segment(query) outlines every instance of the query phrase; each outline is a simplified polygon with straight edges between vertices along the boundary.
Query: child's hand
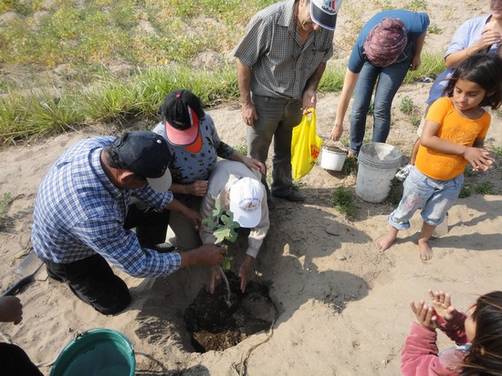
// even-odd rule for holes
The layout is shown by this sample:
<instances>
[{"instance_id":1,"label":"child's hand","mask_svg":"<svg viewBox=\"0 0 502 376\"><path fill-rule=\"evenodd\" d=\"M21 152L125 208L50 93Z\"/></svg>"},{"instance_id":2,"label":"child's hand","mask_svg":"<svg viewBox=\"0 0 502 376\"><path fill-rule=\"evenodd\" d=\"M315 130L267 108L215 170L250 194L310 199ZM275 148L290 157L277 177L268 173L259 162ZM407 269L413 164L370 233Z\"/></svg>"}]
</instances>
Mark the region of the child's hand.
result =
<instances>
[{"instance_id":1,"label":"child's hand","mask_svg":"<svg viewBox=\"0 0 502 376\"><path fill-rule=\"evenodd\" d=\"M432 300L432 305L434 309L438 316L440 316L446 320L450 320L452 317L452 312L456 310L451 303L451 299L450 295L442 291L435 291L429 290L429 294Z\"/></svg>"},{"instance_id":2,"label":"child's hand","mask_svg":"<svg viewBox=\"0 0 502 376\"><path fill-rule=\"evenodd\" d=\"M493 159L488 151L482 148L470 147L466 147L465 152L464 150L463 156L472 166L474 170L479 171L485 171L489 169L495 160Z\"/></svg>"},{"instance_id":3,"label":"child's hand","mask_svg":"<svg viewBox=\"0 0 502 376\"><path fill-rule=\"evenodd\" d=\"M423 326L430 330L435 330L437 326L435 322L436 316L435 318L435 313L433 308L427 305L422 301L418 302L413 302L410 304L411 308L415 315L418 323Z\"/></svg>"}]
</instances>

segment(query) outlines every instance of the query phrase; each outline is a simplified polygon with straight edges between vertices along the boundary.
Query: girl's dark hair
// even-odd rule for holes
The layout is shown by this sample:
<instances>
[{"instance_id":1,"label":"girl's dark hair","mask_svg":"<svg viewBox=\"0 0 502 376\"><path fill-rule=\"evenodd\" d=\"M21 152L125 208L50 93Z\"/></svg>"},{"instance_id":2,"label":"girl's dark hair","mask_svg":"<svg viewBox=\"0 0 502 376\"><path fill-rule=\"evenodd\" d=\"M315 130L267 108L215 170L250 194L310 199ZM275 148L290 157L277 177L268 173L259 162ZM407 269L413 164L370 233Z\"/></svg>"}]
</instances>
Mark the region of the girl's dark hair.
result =
<instances>
[{"instance_id":1,"label":"girl's dark hair","mask_svg":"<svg viewBox=\"0 0 502 376\"><path fill-rule=\"evenodd\" d=\"M493 110L500 106L502 99L502 60L498 55L482 53L474 55L465 60L457 67L449 81L447 86L444 91L444 95L452 97L456 82L460 79L474 82L483 88L488 93L479 106L490 106Z\"/></svg>"},{"instance_id":2,"label":"girl's dark hair","mask_svg":"<svg viewBox=\"0 0 502 376\"><path fill-rule=\"evenodd\" d=\"M190 127L190 117L188 111L188 106L196 113L199 119L203 119L205 115L202 104L198 96L197 96L190 91L185 89L173 91L167 95L159 110L160 116L162 121L167 121L174 127L182 130Z\"/></svg>"},{"instance_id":3,"label":"girl's dark hair","mask_svg":"<svg viewBox=\"0 0 502 376\"><path fill-rule=\"evenodd\" d=\"M476 325L475 337L472 341L472 346L464 360L461 376L491 376L502 375L502 291L495 291L478 297L472 317Z\"/></svg>"}]
</instances>

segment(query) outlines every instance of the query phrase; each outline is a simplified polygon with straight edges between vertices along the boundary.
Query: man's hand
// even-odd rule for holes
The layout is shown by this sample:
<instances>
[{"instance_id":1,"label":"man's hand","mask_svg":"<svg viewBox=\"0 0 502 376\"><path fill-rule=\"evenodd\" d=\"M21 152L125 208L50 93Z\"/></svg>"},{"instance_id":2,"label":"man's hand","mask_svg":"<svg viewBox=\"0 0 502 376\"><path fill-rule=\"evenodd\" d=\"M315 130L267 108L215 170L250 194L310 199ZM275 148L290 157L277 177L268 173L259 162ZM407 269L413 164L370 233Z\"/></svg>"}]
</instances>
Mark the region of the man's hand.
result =
<instances>
[{"instance_id":1,"label":"man's hand","mask_svg":"<svg viewBox=\"0 0 502 376\"><path fill-rule=\"evenodd\" d=\"M197 180L191 184L187 185L188 189L187 188L188 192L186 193L196 196L202 197L206 195L208 186L208 181L206 180Z\"/></svg>"},{"instance_id":2,"label":"man's hand","mask_svg":"<svg viewBox=\"0 0 502 376\"><path fill-rule=\"evenodd\" d=\"M341 125L335 125L332 129L330 136L330 138L334 141L338 141L343 133L344 129L343 130L343 125L339 124Z\"/></svg>"},{"instance_id":3,"label":"man's hand","mask_svg":"<svg viewBox=\"0 0 502 376\"><path fill-rule=\"evenodd\" d=\"M247 285L247 283L252 273L254 265L254 258L248 255L247 254L239 270L239 275L241 283L240 284L240 288L242 293L244 293Z\"/></svg>"},{"instance_id":4,"label":"man's hand","mask_svg":"<svg viewBox=\"0 0 502 376\"><path fill-rule=\"evenodd\" d=\"M220 267L218 266L213 266L210 273L209 292L211 294L213 294L216 288L219 284L221 281L221 274Z\"/></svg>"},{"instance_id":5,"label":"man's hand","mask_svg":"<svg viewBox=\"0 0 502 376\"><path fill-rule=\"evenodd\" d=\"M303 95L302 102L303 115L307 113L309 109L313 108L314 110L316 107L317 99L316 90L306 89Z\"/></svg>"},{"instance_id":6,"label":"man's hand","mask_svg":"<svg viewBox=\"0 0 502 376\"><path fill-rule=\"evenodd\" d=\"M416 55L415 55L412 60L410 66L410 70L414 71L415 69L416 71L421 64L421 58L420 54Z\"/></svg>"},{"instance_id":7,"label":"man's hand","mask_svg":"<svg viewBox=\"0 0 502 376\"><path fill-rule=\"evenodd\" d=\"M266 172L266 168L264 164L260 161L256 160L256 159L245 156L241 157L243 163L251 170L256 170L263 174L267 173Z\"/></svg>"},{"instance_id":8,"label":"man's hand","mask_svg":"<svg viewBox=\"0 0 502 376\"><path fill-rule=\"evenodd\" d=\"M452 313L456 310L451 303L451 299L450 295L441 291L435 291L429 290L429 294L432 300L432 305L437 315L445 319L446 320L450 320L452 317Z\"/></svg>"},{"instance_id":9,"label":"man's hand","mask_svg":"<svg viewBox=\"0 0 502 376\"><path fill-rule=\"evenodd\" d=\"M215 266L221 264L224 258L224 249L215 245L211 245L207 244L186 252L181 252L181 266L186 267L196 265Z\"/></svg>"},{"instance_id":10,"label":"man's hand","mask_svg":"<svg viewBox=\"0 0 502 376\"><path fill-rule=\"evenodd\" d=\"M433 308L427 305L422 301L420 302L412 302L410 305L411 308L416 317L417 322L421 325L425 327L430 330L435 330L436 326L434 313L435 313Z\"/></svg>"},{"instance_id":11,"label":"man's hand","mask_svg":"<svg viewBox=\"0 0 502 376\"><path fill-rule=\"evenodd\" d=\"M22 321L22 306L20 301L17 297L13 296L7 296L3 297L0 297L0 322L12 322L16 325Z\"/></svg>"},{"instance_id":12,"label":"man's hand","mask_svg":"<svg viewBox=\"0 0 502 376\"><path fill-rule=\"evenodd\" d=\"M253 127L255 123L256 120L258 120L258 117L255 106L252 102L246 102L241 105L241 115L244 122L247 126L249 126Z\"/></svg>"},{"instance_id":13,"label":"man's hand","mask_svg":"<svg viewBox=\"0 0 502 376\"><path fill-rule=\"evenodd\" d=\"M462 156L470 163L474 170L479 171L487 171L491 167L494 162L494 160L490 155L488 151L482 148L470 147L466 147L466 148Z\"/></svg>"},{"instance_id":14,"label":"man's hand","mask_svg":"<svg viewBox=\"0 0 502 376\"><path fill-rule=\"evenodd\" d=\"M200 213L192 209L188 208L186 208L183 213L183 215L187 218L193 223L196 230L198 230L200 227L202 219Z\"/></svg>"}]
</instances>

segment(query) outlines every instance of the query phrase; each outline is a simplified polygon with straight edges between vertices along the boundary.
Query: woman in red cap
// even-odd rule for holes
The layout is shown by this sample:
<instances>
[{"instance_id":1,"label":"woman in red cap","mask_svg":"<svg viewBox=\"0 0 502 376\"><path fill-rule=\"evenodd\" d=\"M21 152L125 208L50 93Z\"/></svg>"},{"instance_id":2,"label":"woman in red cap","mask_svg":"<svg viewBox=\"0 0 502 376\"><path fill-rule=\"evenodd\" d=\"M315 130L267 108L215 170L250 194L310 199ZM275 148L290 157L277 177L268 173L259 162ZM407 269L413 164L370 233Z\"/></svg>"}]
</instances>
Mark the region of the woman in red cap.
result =
<instances>
[{"instance_id":1,"label":"woman in red cap","mask_svg":"<svg viewBox=\"0 0 502 376\"><path fill-rule=\"evenodd\" d=\"M161 122L152 130L158 134L163 136L168 142L169 149L173 156L170 166L173 182L171 189L177 199L192 209L199 210L200 204L207 191L209 175L214 168L218 157L241 162L251 169L265 173L265 167L263 163L252 158L240 154L227 144L220 140L211 116L204 112L200 99L188 90L177 90L168 94L160 108ZM183 249L191 249L201 244L197 229L182 216L171 213L169 224L175 233L177 245Z\"/></svg>"}]
</instances>

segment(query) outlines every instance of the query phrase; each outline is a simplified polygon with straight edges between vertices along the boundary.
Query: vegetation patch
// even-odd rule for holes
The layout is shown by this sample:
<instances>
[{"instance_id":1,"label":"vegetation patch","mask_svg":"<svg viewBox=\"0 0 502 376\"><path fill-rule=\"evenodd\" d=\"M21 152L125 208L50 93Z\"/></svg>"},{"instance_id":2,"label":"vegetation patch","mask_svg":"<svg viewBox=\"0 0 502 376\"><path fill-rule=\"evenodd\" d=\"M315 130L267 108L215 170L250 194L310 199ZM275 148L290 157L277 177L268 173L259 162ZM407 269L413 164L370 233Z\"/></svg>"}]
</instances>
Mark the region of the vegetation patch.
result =
<instances>
[{"instance_id":1,"label":"vegetation patch","mask_svg":"<svg viewBox=\"0 0 502 376\"><path fill-rule=\"evenodd\" d=\"M8 192L3 194L3 195L0 199L0 230L6 229L5 228L8 221L7 212L9 207L12 202L12 197L11 193Z\"/></svg>"},{"instance_id":2,"label":"vegetation patch","mask_svg":"<svg viewBox=\"0 0 502 376\"><path fill-rule=\"evenodd\" d=\"M334 191L332 198L332 204L339 212L347 217L347 218L352 219L355 217L357 210L357 206L356 206L353 192L349 188L343 187L337 187Z\"/></svg>"}]
</instances>

